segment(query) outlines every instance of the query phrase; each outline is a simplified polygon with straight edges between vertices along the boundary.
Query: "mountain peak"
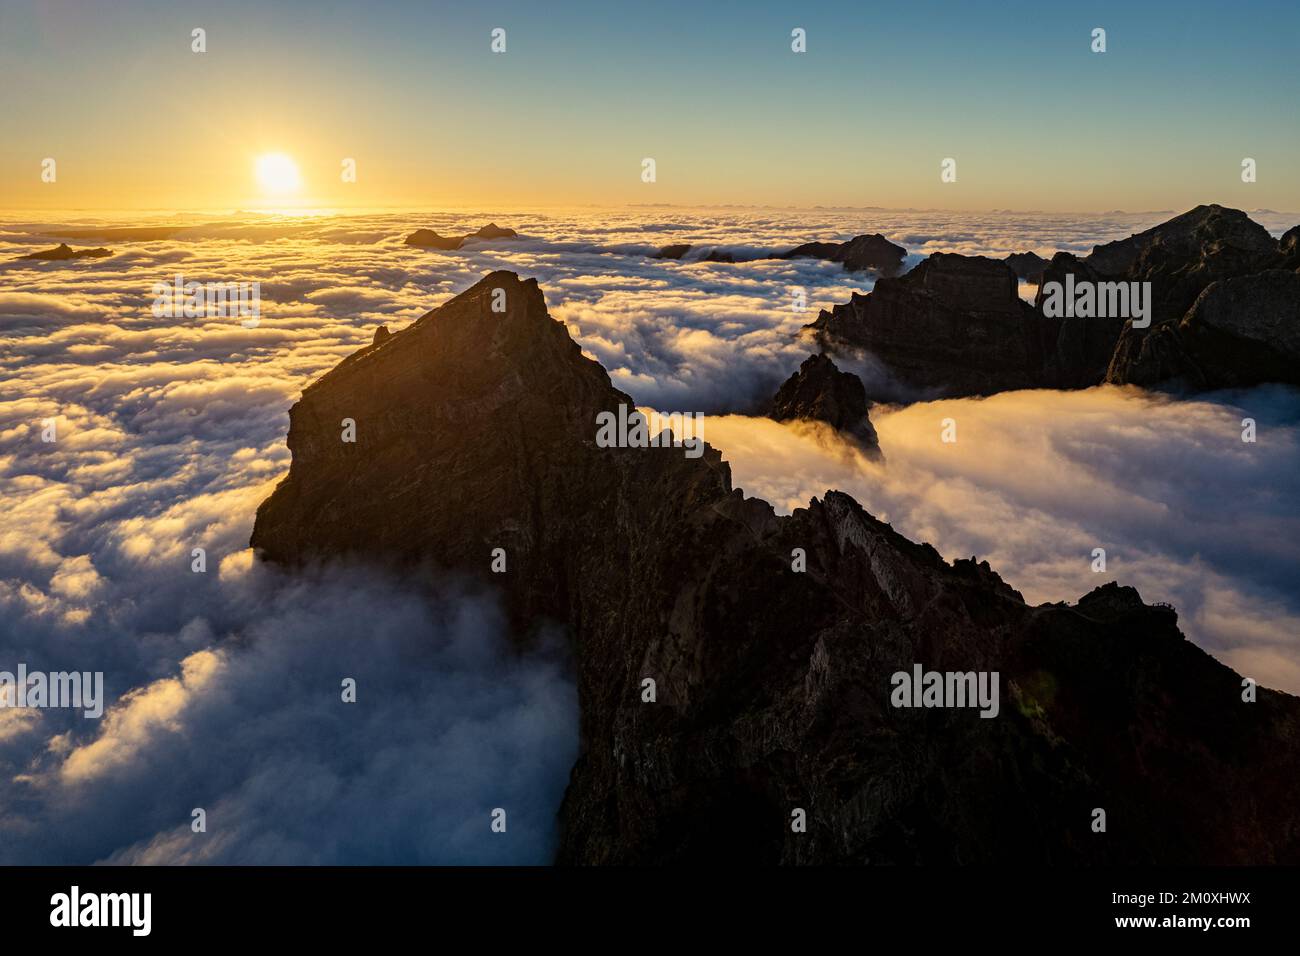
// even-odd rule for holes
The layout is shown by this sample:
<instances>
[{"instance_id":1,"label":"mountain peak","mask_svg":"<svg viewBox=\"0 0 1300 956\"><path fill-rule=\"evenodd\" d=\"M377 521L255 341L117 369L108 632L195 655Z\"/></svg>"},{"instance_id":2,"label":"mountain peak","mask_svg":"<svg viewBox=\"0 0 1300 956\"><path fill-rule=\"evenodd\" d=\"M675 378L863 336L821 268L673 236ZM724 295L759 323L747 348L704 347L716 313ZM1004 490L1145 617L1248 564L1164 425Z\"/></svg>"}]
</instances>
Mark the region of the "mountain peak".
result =
<instances>
[{"instance_id":1,"label":"mountain peak","mask_svg":"<svg viewBox=\"0 0 1300 956\"><path fill-rule=\"evenodd\" d=\"M433 574L475 577L499 590L521 635L544 620L566 627L577 673L583 747L561 809L560 862L1005 862L1109 863L1297 859L1295 801L1256 798L1261 789L1300 776L1300 701L1261 689L1258 704L1240 705L1239 677L1182 639L1174 616L1127 591L1066 605L1030 606L983 561L945 562L931 546L910 541L835 490L787 516L731 487L729 468L712 448L692 459L679 447L607 447L596 440L598 414L631 411L632 402L549 315L537 283L499 270L381 343L359 351L308 388L290 411L290 473L258 510L251 543L262 558L291 566L331 560L381 564L425 580ZM917 669L1001 675L997 720L966 709L901 710L891 703L891 676ZM1090 839L1083 811L1101 798L1123 826L1103 840ZM792 805L810 807L808 831L794 836L785 825ZM998 262L997 282L1015 283L1009 268Z\"/></svg>"}]
</instances>

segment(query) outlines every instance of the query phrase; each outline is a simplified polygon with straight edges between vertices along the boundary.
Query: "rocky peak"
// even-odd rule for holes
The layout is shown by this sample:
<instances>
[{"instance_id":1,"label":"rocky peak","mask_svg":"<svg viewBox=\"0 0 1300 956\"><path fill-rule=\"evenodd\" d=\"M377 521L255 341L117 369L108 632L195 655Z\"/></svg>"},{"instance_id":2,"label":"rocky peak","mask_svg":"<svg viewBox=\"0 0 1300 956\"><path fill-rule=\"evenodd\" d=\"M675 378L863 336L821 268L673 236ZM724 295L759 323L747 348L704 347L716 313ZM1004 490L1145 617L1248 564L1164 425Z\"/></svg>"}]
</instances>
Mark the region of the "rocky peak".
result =
<instances>
[{"instance_id":1,"label":"rocky peak","mask_svg":"<svg viewBox=\"0 0 1300 956\"><path fill-rule=\"evenodd\" d=\"M903 384L948 395L988 394L1005 389L1032 387L1041 380L1042 355L1041 330L1034 321L1034 309L1019 298L1017 277L1006 264L994 259L935 253L901 277L878 279L871 293L852 296L849 302L821 315L811 326L828 350L843 344L872 352Z\"/></svg>"},{"instance_id":2,"label":"rocky peak","mask_svg":"<svg viewBox=\"0 0 1300 956\"><path fill-rule=\"evenodd\" d=\"M652 258L678 260L682 259L691 249L691 244L678 243L662 246Z\"/></svg>"},{"instance_id":3,"label":"rocky peak","mask_svg":"<svg viewBox=\"0 0 1300 956\"><path fill-rule=\"evenodd\" d=\"M420 581L435 573L479 577L499 588L521 632L545 618L568 627L579 691L582 748L561 809L561 863L984 863L1300 862L1300 813L1288 789L1300 773L1300 700L1261 689L1258 703L1242 706L1238 676L1183 640L1173 615L1131 599L1119 617L1063 605L1029 606L982 561L946 563L931 546L909 541L844 494L834 491L787 516L731 487L729 471L716 450L688 459L679 448L602 448L594 440L597 414L632 403L549 315L537 282L497 271L383 342L360 350L308 387L290 412L290 472L259 509L251 541L261 558L291 567L328 560L393 566ZM970 709L909 710L891 704L891 675L916 668L1000 674L999 711L991 720ZM1116 825L1104 841L1090 833L1087 809L1103 801ZM791 807L808 809L807 833L790 831ZM507 572L488 573L493 548L506 550ZM355 443L339 437L344 417L355 423ZM947 290L916 283L923 300ZM656 699L645 702L645 680L654 681Z\"/></svg>"},{"instance_id":4,"label":"rocky peak","mask_svg":"<svg viewBox=\"0 0 1300 956\"><path fill-rule=\"evenodd\" d=\"M956 311L1018 315L1021 305L1015 273L1004 263L988 258L939 253L929 257L916 266L908 275L896 281L929 294L939 306Z\"/></svg>"},{"instance_id":5,"label":"rocky peak","mask_svg":"<svg viewBox=\"0 0 1300 956\"><path fill-rule=\"evenodd\" d=\"M490 223L465 238L495 239L504 238L514 239L518 237L518 233L514 230L509 228L499 227L494 223Z\"/></svg>"},{"instance_id":6,"label":"rocky peak","mask_svg":"<svg viewBox=\"0 0 1300 956\"><path fill-rule=\"evenodd\" d=\"M878 438L869 418L870 407L863 384L856 375L839 370L831 358L824 354L814 354L805 359L798 369L780 388L771 402L767 415L777 421L804 419L821 421L856 438L869 450L879 451Z\"/></svg>"},{"instance_id":7,"label":"rocky peak","mask_svg":"<svg viewBox=\"0 0 1300 956\"><path fill-rule=\"evenodd\" d=\"M1296 380L1290 342L1291 313L1276 297L1289 288L1284 281L1263 277L1268 270L1300 270L1299 227L1286 233L1281 244L1240 210L1206 204L1125 240L1099 245L1084 259L1058 252L1042 269L1034 308L1019 301L1015 273L1007 262L949 254L932 255L903 277L878 279L872 292L823 312L811 326L824 350L846 346L870 352L897 379L917 393L935 395L982 395L1025 387L1082 388L1106 382L1154 387L1174 380L1195 388ZM1046 314L1047 287L1054 282L1066 288L1075 283L1149 282L1151 328L1135 328L1125 315L1094 316ZM1209 288L1231 280L1234 293L1216 292L1194 317L1189 312Z\"/></svg>"},{"instance_id":8,"label":"rocky peak","mask_svg":"<svg viewBox=\"0 0 1300 956\"><path fill-rule=\"evenodd\" d=\"M1200 207L1127 240L1098 247L1086 261L1099 263L1103 271L1121 269L1124 280L1152 282L1154 321L1149 329L1124 328L1105 373L1107 382L1153 387L1175 382L1189 388L1214 388L1257 384L1269 381L1296 382L1298 374L1294 362L1295 308L1277 296L1292 294L1287 282L1270 276L1270 270L1292 268L1286 242L1280 243L1242 211L1212 205Z\"/></svg>"},{"instance_id":9,"label":"rocky peak","mask_svg":"<svg viewBox=\"0 0 1300 956\"><path fill-rule=\"evenodd\" d=\"M1031 279L1039 275L1047 264L1048 261L1031 251L1029 252L1017 253L1007 256L1003 261L1016 273L1017 277L1023 280Z\"/></svg>"},{"instance_id":10,"label":"rocky peak","mask_svg":"<svg viewBox=\"0 0 1300 956\"><path fill-rule=\"evenodd\" d=\"M112 251L106 248L79 249L75 250L65 243L60 243L57 247L17 257L21 260L49 260L62 261L86 258L103 258L113 255Z\"/></svg>"},{"instance_id":11,"label":"rocky peak","mask_svg":"<svg viewBox=\"0 0 1300 956\"><path fill-rule=\"evenodd\" d=\"M513 239L519 237L515 230L498 226L493 222L472 233L461 236L443 236L430 229L419 229L406 237L404 244L414 246L452 251L461 249L469 240Z\"/></svg>"},{"instance_id":12,"label":"rocky peak","mask_svg":"<svg viewBox=\"0 0 1300 956\"><path fill-rule=\"evenodd\" d=\"M1266 259L1276 251L1277 243L1264 227L1250 219L1246 212L1214 204L1199 206L1170 220L1128 238L1096 246L1085 261L1098 272L1108 276L1122 276L1150 271L1157 263L1172 260L1204 260L1218 255L1235 254L1245 260ZM1144 266L1141 261L1145 255L1149 261Z\"/></svg>"},{"instance_id":13,"label":"rocky peak","mask_svg":"<svg viewBox=\"0 0 1300 956\"><path fill-rule=\"evenodd\" d=\"M812 242L801 245L778 257L783 259L806 258L815 258L842 263L848 271L872 270L891 275L900 270L906 255L906 249L889 241L881 234L857 236L846 242Z\"/></svg>"},{"instance_id":14,"label":"rocky peak","mask_svg":"<svg viewBox=\"0 0 1300 956\"><path fill-rule=\"evenodd\" d=\"M433 230L421 228L407 236L404 241L406 245L447 250L458 250L463 242L463 237L445 237Z\"/></svg>"}]
</instances>

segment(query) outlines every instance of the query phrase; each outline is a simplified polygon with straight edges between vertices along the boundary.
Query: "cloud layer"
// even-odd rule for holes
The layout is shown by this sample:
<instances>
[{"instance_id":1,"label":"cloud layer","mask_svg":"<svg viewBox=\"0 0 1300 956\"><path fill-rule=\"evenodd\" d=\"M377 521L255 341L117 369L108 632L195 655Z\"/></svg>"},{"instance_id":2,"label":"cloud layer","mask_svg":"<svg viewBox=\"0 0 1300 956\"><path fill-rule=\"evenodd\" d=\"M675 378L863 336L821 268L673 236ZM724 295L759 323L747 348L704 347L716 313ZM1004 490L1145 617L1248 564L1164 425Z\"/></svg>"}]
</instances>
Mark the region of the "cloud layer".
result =
<instances>
[{"instance_id":1,"label":"cloud layer","mask_svg":"<svg viewBox=\"0 0 1300 956\"><path fill-rule=\"evenodd\" d=\"M1029 391L872 410L884 461L867 458L825 426L811 423L782 424L737 416L705 419L704 438L726 451L736 485L788 512L831 489L844 490L911 539L930 542L949 560L977 555L1034 603L1076 599L1110 579L1137 587L1146 601L1174 603L1184 634L1221 660L1265 685L1300 694L1300 512L1300 391L1276 386L1185 400L1109 386L1078 392ZM1257 422L1257 442L1243 443L1241 421L1249 416ZM944 419L956 422L956 442L941 441ZM1105 549L1106 571L1093 571L1095 548Z\"/></svg>"},{"instance_id":2,"label":"cloud layer","mask_svg":"<svg viewBox=\"0 0 1300 956\"><path fill-rule=\"evenodd\" d=\"M739 252L780 251L805 241L881 232L913 253L1081 250L1153 225L1168 215L1047 216L862 210L684 210L650 208L539 214L429 212L300 219L272 216L154 220L185 227L166 241L75 241L114 248L113 258L72 263L13 262L11 257L50 246L67 223L0 219L0 669L104 670L111 709L98 724L57 711L0 711L0 862L545 862L577 741L576 698L557 640L516 655L490 594L464 593L447 581L431 596L361 572L339 569L290 583L253 564L246 546L255 508L287 468L287 410L306 383L370 340L378 324L400 328L497 267L539 278L552 313L640 404L713 414L704 435L731 460L740 485L788 510L834 486L849 491L912 538L931 541L948 557L985 556L1033 601L1073 599L1111 577L1176 604L1191 638L1262 683L1300 691L1297 633L1297 396L1270 389L1183 404L1109 388L1065 395L1031 393L874 411L886 460L872 463L818 428L746 418L808 354L800 327L872 281L821 261L713 263L648 258L672 241ZM188 280L261 282L261 323L251 330L227 318L163 319L151 315L152 285L181 273ZM405 247L401 239L418 226L464 234L491 220L520 230L521 241L446 253ZM958 420L958 444L938 444L938 420ZM1259 443L1242 446L1239 419L1258 418ZM1092 547L1107 548L1108 574L1088 570ZM507 809L507 834L490 833L488 813ZM340 701L342 678L358 681L357 704ZM191 832L190 811L206 809L208 833ZM193 548L206 550L208 571L192 572ZM793 289L805 290L808 312L795 312Z\"/></svg>"}]
</instances>

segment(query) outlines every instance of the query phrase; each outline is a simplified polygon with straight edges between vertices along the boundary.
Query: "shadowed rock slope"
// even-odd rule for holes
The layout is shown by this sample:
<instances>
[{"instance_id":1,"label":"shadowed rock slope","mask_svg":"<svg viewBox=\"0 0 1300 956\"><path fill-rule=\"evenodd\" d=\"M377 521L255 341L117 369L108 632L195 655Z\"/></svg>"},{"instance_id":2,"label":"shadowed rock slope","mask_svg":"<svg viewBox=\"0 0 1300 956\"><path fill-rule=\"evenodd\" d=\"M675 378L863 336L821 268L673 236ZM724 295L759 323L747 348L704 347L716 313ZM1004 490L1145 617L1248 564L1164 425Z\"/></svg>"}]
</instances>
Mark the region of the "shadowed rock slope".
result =
<instances>
[{"instance_id":1,"label":"shadowed rock slope","mask_svg":"<svg viewBox=\"0 0 1300 956\"><path fill-rule=\"evenodd\" d=\"M865 449L874 453L879 453L878 437L869 417L871 403L867 400L864 385L856 375L839 370L831 358L822 353L808 357L782 385L770 403L767 415L777 421L802 420L822 421L858 440Z\"/></svg>"},{"instance_id":2,"label":"shadowed rock slope","mask_svg":"<svg viewBox=\"0 0 1300 956\"><path fill-rule=\"evenodd\" d=\"M559 862L572 863L1300 862L1300 700L1267 690L1243 704L1239 677L1182 638L1173 610L1146 606L1132 589L1106 584L1073 605L1031 607L984 562L943 560L929 545L911 543L837 491L787 517L732 488L728 467L714 449L689 460L681 448L599 448L595 415L632 402L548 314L537 282L498 271L408 327L355 353L306 389L290 414L291 471L259 509L251 542L263 558L290 566L340 559L364 560L423 576L432 567L484 576L501 586L515 621L562 620L571 634L580 699L582 747L560 812ZM1000 672L1000 713L985 720L974 710L892 708L890 676L917 663L934 670ZM508 573L489 575L490 550L507 549ZM343 418L356 421L356 444L339 441ZM807 812L807 833L791 832L794 808ZM1108 814L1105 834L1089 827L1098 806ZM506 292L506 313L490 311L495 288ZM644 679L656 681L657 701L642 702ZM807 554L807 571L791 570L796 547Z\"/></svg>"},{"instance_id":3,"label":"shadowed rock slope","mask_svg":"<svg viewBox=\"0 0 1300 956\"><path fill-rule=\"evenodd\" d=\"M824 346L831 348L844 344L865 349L879 358L900 381L915 388L938 388L946 395L980 395L1041 385L1043 361L1040 323L1032 306L1019 299L1016 274L1005 263L989 258L934 253L903 277L878 279L871 293L853 295L848 303L823 312L810 326Z\"/></svg>"},{"instance_id":4,"label":"shadowed rock slope","mask_svg":"<svg viewBox=\"0 0 1300 956\"><path fill-rule=\"evenodd\" d=\"M1014 276L1035 266L1019 255L1001 261L947 254L934 254L903 277L878 280L873 291L823 312L810 326L823 348L833 351L845 345L873 353L896 378L919 391L951 396L983 395L1019 388L1079 388L1108 383L1207 389L1277 382L1300 384L1300 356L1295 347L1298 300L1293 281L1278 274L1300 268L1296 228L1277 240L1240 210L1204 204L1128 239L1099 245L1084 259L1060 252L1036 271L1043 283L1063 283L1072 275L1074 284L1151 283L1150 328L1134 328L1128 316L1046 316L1042 288L1032 309L1017 300Z\"/></svg>"}]
</instances>

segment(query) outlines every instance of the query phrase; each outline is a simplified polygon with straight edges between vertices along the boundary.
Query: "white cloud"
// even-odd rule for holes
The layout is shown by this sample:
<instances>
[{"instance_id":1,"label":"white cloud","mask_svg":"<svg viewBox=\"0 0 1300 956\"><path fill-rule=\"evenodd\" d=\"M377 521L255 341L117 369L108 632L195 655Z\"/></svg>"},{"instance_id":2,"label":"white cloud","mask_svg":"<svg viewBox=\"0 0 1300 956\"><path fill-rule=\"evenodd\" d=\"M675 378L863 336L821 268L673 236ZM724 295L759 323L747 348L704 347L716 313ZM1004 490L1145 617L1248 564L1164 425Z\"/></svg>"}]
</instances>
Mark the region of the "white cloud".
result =
<instances>
[{"instance_id":1,"label":"white cloud","mask_svg":"<svg viewBox=\"0 0 1300 956\"><path fill-rule=\"evenodd\" d=\"M115 248L113 258L66 264L10 261L49 244L60 223L0 222L0 661L47 669L104 670L111 708L100 726L53 711L0 719L0 862L175 861L253 862L544 861L577 739L574 688L554 655L506 656L506 634L489 596L447 593L432 598L347 572L277 589L246 548L254 510L287 467L287 410L304 385L370 340L379 323L398 329L497 267L539 279L552 313L640 404L720 414L754 409L808 354L798 329L872 280L814 260L719 264L647 258L671 242L752 254L876 231L920 254L941 250L993 255L1091 246L1153 225L1166 215L1002 216L875 210L623 210L592 212L391 214L297 220L268 217L189 227L166 241L87 241ZM735 417L709 419L705 434L731 460L739 485L787 510L834 486L950 557L980 554L1033 600L1075 599L1106 577L1137 585L1147 600L1173 600L1192 639L1266 684L1300 690L1297 648L1296 396L1276 389L1186 405L1099 389L875 410L885 462L870 462L816 428ZM150 312L152 284L180 272L197 280L261 281L263 318L255 330L228 319L158 319ZM400 240L418 226L458 235L492 221L518 229L524 238L446 253L406 248ZM492 806L520 807L508 841L494 841L483 822ZM1261 421L1260 444L1243 448L1230 429L1238 406ZM358 675L363 701L348 712L337 700L340 674ZM937 419L958 417L959 445L937 446ZM1092 576L1086 560L1093 545L1108 547L1110 575ZM188 830L193 806L210 810L206 841ZM209 573L190 572L191 548L207 548ZM791 311L790 286L806 288L809 312ZM59 442L40 442L40 421L57 419Z\"/></svg>"}]
</instances>

